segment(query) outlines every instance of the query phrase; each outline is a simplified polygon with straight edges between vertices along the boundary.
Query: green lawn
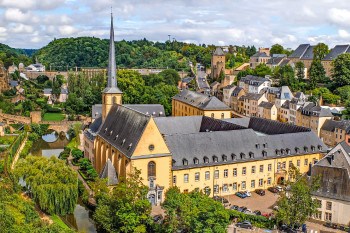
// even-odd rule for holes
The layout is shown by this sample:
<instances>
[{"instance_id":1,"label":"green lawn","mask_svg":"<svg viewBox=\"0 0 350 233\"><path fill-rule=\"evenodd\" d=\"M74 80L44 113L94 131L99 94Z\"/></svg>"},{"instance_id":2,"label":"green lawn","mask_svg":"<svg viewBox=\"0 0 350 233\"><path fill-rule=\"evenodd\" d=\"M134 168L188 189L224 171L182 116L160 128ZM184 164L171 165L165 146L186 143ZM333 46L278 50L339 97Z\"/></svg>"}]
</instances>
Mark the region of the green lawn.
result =
<instances>
[{"instance_id":1,"label":"green lawn","mask_svg":"<svg viewBox=\"0 0 350 233\"><path fill-rule=\"evenodd\" d=\"M64 114L60 113L45 113L43 119L43 121L61 121L65 119L65 118Z\"/></svg>"},{"instance_id":2,"label":"green lawn","mask_svg":"<svg viewBox=\"0 0 350 233\"><path fill-rule=\"evenodd\" d=\"M53 216L50 216L53 222L60 226L64 229L70 229L61 219L60 217L56 215L51 215Z\"/></svg>"}]
</instances>

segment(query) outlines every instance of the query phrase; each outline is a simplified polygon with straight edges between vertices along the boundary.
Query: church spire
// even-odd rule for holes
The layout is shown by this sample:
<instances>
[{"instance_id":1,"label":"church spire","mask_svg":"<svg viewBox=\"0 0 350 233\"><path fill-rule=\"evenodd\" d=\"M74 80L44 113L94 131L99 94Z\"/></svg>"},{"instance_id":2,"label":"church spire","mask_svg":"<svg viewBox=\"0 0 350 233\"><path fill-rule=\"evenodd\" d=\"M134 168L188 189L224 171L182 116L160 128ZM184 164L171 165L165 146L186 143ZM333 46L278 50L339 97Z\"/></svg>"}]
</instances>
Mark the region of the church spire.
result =
<instances>
[{"instance_id":1,"label":"church spire","mask_svg":"<svg viewBox=\"0 0 350 233\"><path fill-rule=\"evenodd\" d=\"M113 15L111 11L111 18L110 37L109 53L108 68L108 75L107 86L104 90L104 93L122 93L117 86L117 79L116 68L115 49L114 34L113 19Z\"/></svg>"}]
</instances>

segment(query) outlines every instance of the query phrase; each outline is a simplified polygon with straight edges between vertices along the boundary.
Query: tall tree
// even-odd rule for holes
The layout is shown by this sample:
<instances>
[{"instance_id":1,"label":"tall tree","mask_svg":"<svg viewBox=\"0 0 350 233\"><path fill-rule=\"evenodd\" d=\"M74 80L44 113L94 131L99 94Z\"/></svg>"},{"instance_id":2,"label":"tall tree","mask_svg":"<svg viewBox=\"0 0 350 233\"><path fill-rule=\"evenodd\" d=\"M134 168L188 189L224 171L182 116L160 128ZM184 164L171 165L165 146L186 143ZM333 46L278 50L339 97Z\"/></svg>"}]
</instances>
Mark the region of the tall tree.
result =
<instances>
[{"instance_id":1,"label":"tall tree","mask_svg":"<svg viewBox=\"0 0 350 233\"><path fill-rule=\"evenodd\" d=\"M329 52L329 50L328 45L327 45L323 43L320 43L316 45L313 50L314 58L314 60L317 60L321 61Z\"/></svg>"},{"instance_id":2,"label":"tall tree","mask_svg":"<svg viewBox=\"0 0 350 233\"><path fill-rule=\"evenodd\" d=\"M278 44L275 44L271 47L270 52L271 57L273 54L284 54L284 49L282 45Z\"/></svg>"},{"instance_id":3,"label":"tall tree","mask_svg":"<svg viewBox=\"0 0 350 233\"><path fill-rule=\"evenodd\" d=\"M318 82L321 82L325 80L326 78L326 73L324 69L323 65L322 65L320 60L314 60L311 64L310 70L309 73L310 85L310 89L314 89L317 85Z\"/></svg>"},{"instance_id":4,"label":"tall tree","mask_svg":"<svg viewBox=\"0 0 350 233\"><path fill-rule=\"evenodd\" d=\"M271 75L272 73L272 71L266 64L262 63L257 66L256 67L253 72L255 73L253 74L257 76L264 77L266 75Z\"/></svg>"},{"instance_id":5,"label":"tall tree","mask_svg":"<svg viewBox=\"0 0 350 233\"><path fill-rule=\"evenodd\" d=\"M26 183L26 187L32 194L34 199L38 204L41 209L51 214L65 215L68 214L73 213L78 199L78 181L77 174L68 167L65 162L54 157L47 159L45 157L29 156L25 159L23 159L18 162L15 168L15 173L18 178L22 178Z\"/></svg>"},{"instance_id":6,"label":"tall tree","mask_svg":"<svg viewBox=\"0 0 350 233\"><path fill-rule=\"evenodd\" d=\"M99 194L98 204L94 214L94 218L98 226L107 232L122 232L126 233L137 232L139 233L146 232L151 223L150 213L151 215L151 205L147 199L148 187L143 184L140 175L140 171L135 169L126 179L121 179L117 185L108 193Z\"/></svg>"},{"instance_id":7,"label":"tall tree","mask_svg":"<svg viewBox=\"0 0 350 233\"><path fill-rule=\"evenodd\" d=\"M278 211L276 213L276 218L279 222L281 221L286 224L293 226L297 225L300 226L311 216L316 213L319 206L319 204L317 200L313 198L311 193L319 188L319 178L317 177L310 181L304 176L302 176L297 168L293 167L293 168L289 170L289 177L292 179L286 183L290 188L288 191L279 193L281 194L277 202L278 207Z\"/></svg>"},{"instance_id":8,"label":"tall tree","mask_svg":"<svg viewBox=\"0 0 350 233\"><path fill-rule=\"evenodd\" d=\"M188 194L183 193L176 187L169 189L166 193L166 197L162 206L165 210L166 214L163 230L170 233L175 232L203 232L224 233L229 223L229 215L221 203L215 201L203 193L198 191L194 191Z\"/></svg>"},{"instance_id":9,"label":"tall tree","mask_svg":"<svg viewBox=\"0 0 350 233\"><path fill-rule=\"evenodd\" d=\"M296 75L299 81L303 80L305 77L305 66L303 62L300 61L296 63L295 66L296 71Z\"/></svg>"},{"instance_id":10,"label":"tall tree","mask_svg":"<svg viewBox=\"0 0 350 233\"><path fill-rule=\"evenodd\" d=\"M333 69L332 73L333 73L332 77L337 87L341 87L346 85L350 85L350 55L349 53L345 53L338 56L333 62Z\"/></svg>"}]
</instances>

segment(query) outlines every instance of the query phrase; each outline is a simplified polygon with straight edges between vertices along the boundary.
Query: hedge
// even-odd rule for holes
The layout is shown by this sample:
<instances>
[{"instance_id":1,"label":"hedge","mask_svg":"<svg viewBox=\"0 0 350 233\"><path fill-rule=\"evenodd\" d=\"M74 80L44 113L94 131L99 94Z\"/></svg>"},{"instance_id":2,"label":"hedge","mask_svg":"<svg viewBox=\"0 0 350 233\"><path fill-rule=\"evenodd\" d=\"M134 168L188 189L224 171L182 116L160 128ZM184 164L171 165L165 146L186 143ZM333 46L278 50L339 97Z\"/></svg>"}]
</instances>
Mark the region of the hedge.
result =
<instances>
[{"instance_id":1,"label":"hedge","mask_svg":"<svg viewBox=\"0 0 350 233\"><path fill-rule=\"evenodd\" d=\"M269 219L263 216L261 216L246 214L243 213L235 210L229 210L230 218L232 219L237 218L239 222L240 221L248 221L252 223L252 225L253 225L260 228L264 228L271 229L273 228L275 224L275 220L273 219Z\"/></svg>"}]
</instances>

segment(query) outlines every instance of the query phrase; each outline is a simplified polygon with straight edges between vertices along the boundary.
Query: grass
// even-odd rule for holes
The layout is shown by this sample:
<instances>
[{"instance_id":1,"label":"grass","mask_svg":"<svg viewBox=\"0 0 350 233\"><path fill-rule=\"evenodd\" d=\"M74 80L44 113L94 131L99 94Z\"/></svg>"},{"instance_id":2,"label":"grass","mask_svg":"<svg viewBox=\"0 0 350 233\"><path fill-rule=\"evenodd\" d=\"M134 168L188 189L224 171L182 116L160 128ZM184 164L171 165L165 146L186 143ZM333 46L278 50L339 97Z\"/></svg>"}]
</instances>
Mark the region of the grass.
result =
<instances>
[{"instance_id":1,"label":"grass","mask_svg":"<svg viewBox=\"0 0 350 233\"><path fill-rule=\"evenodd\" d=\"M67 145L67 147L71 149L78 148L79 145L75 136Z\"/></svg>"},{"instance_id":2,"label":"grass","mask_svg":"<svg viewBox=\"0 0 350 233\"><path fill-rule=\"evenodd\" d=\"M55 215L51 215L53 216L50 216L53 222L60 226L62 228L67 230L70 229L62 220L59 216Z\"/></svg>"},{"instance_id":3,"label":"grass","mask_svg":"<svg viewBox=\"0 0 350 233\"><path fill-rule=\"evenodd\" d=\"M16 137L17 136L4 136L0 137L0 144L3 145L9 145L13 143Z\"/></svg>"},{"instance_id":4,"label":"grass","mask_svg":"<svg viewBox=\"0 0 350 233\"><path fill-rule=\"evenodd\" d=\"M61 121L65 119L65 118L64 114L60 113L45 113L43 119L45 121Z\"/></svg>"}]
</instances>

